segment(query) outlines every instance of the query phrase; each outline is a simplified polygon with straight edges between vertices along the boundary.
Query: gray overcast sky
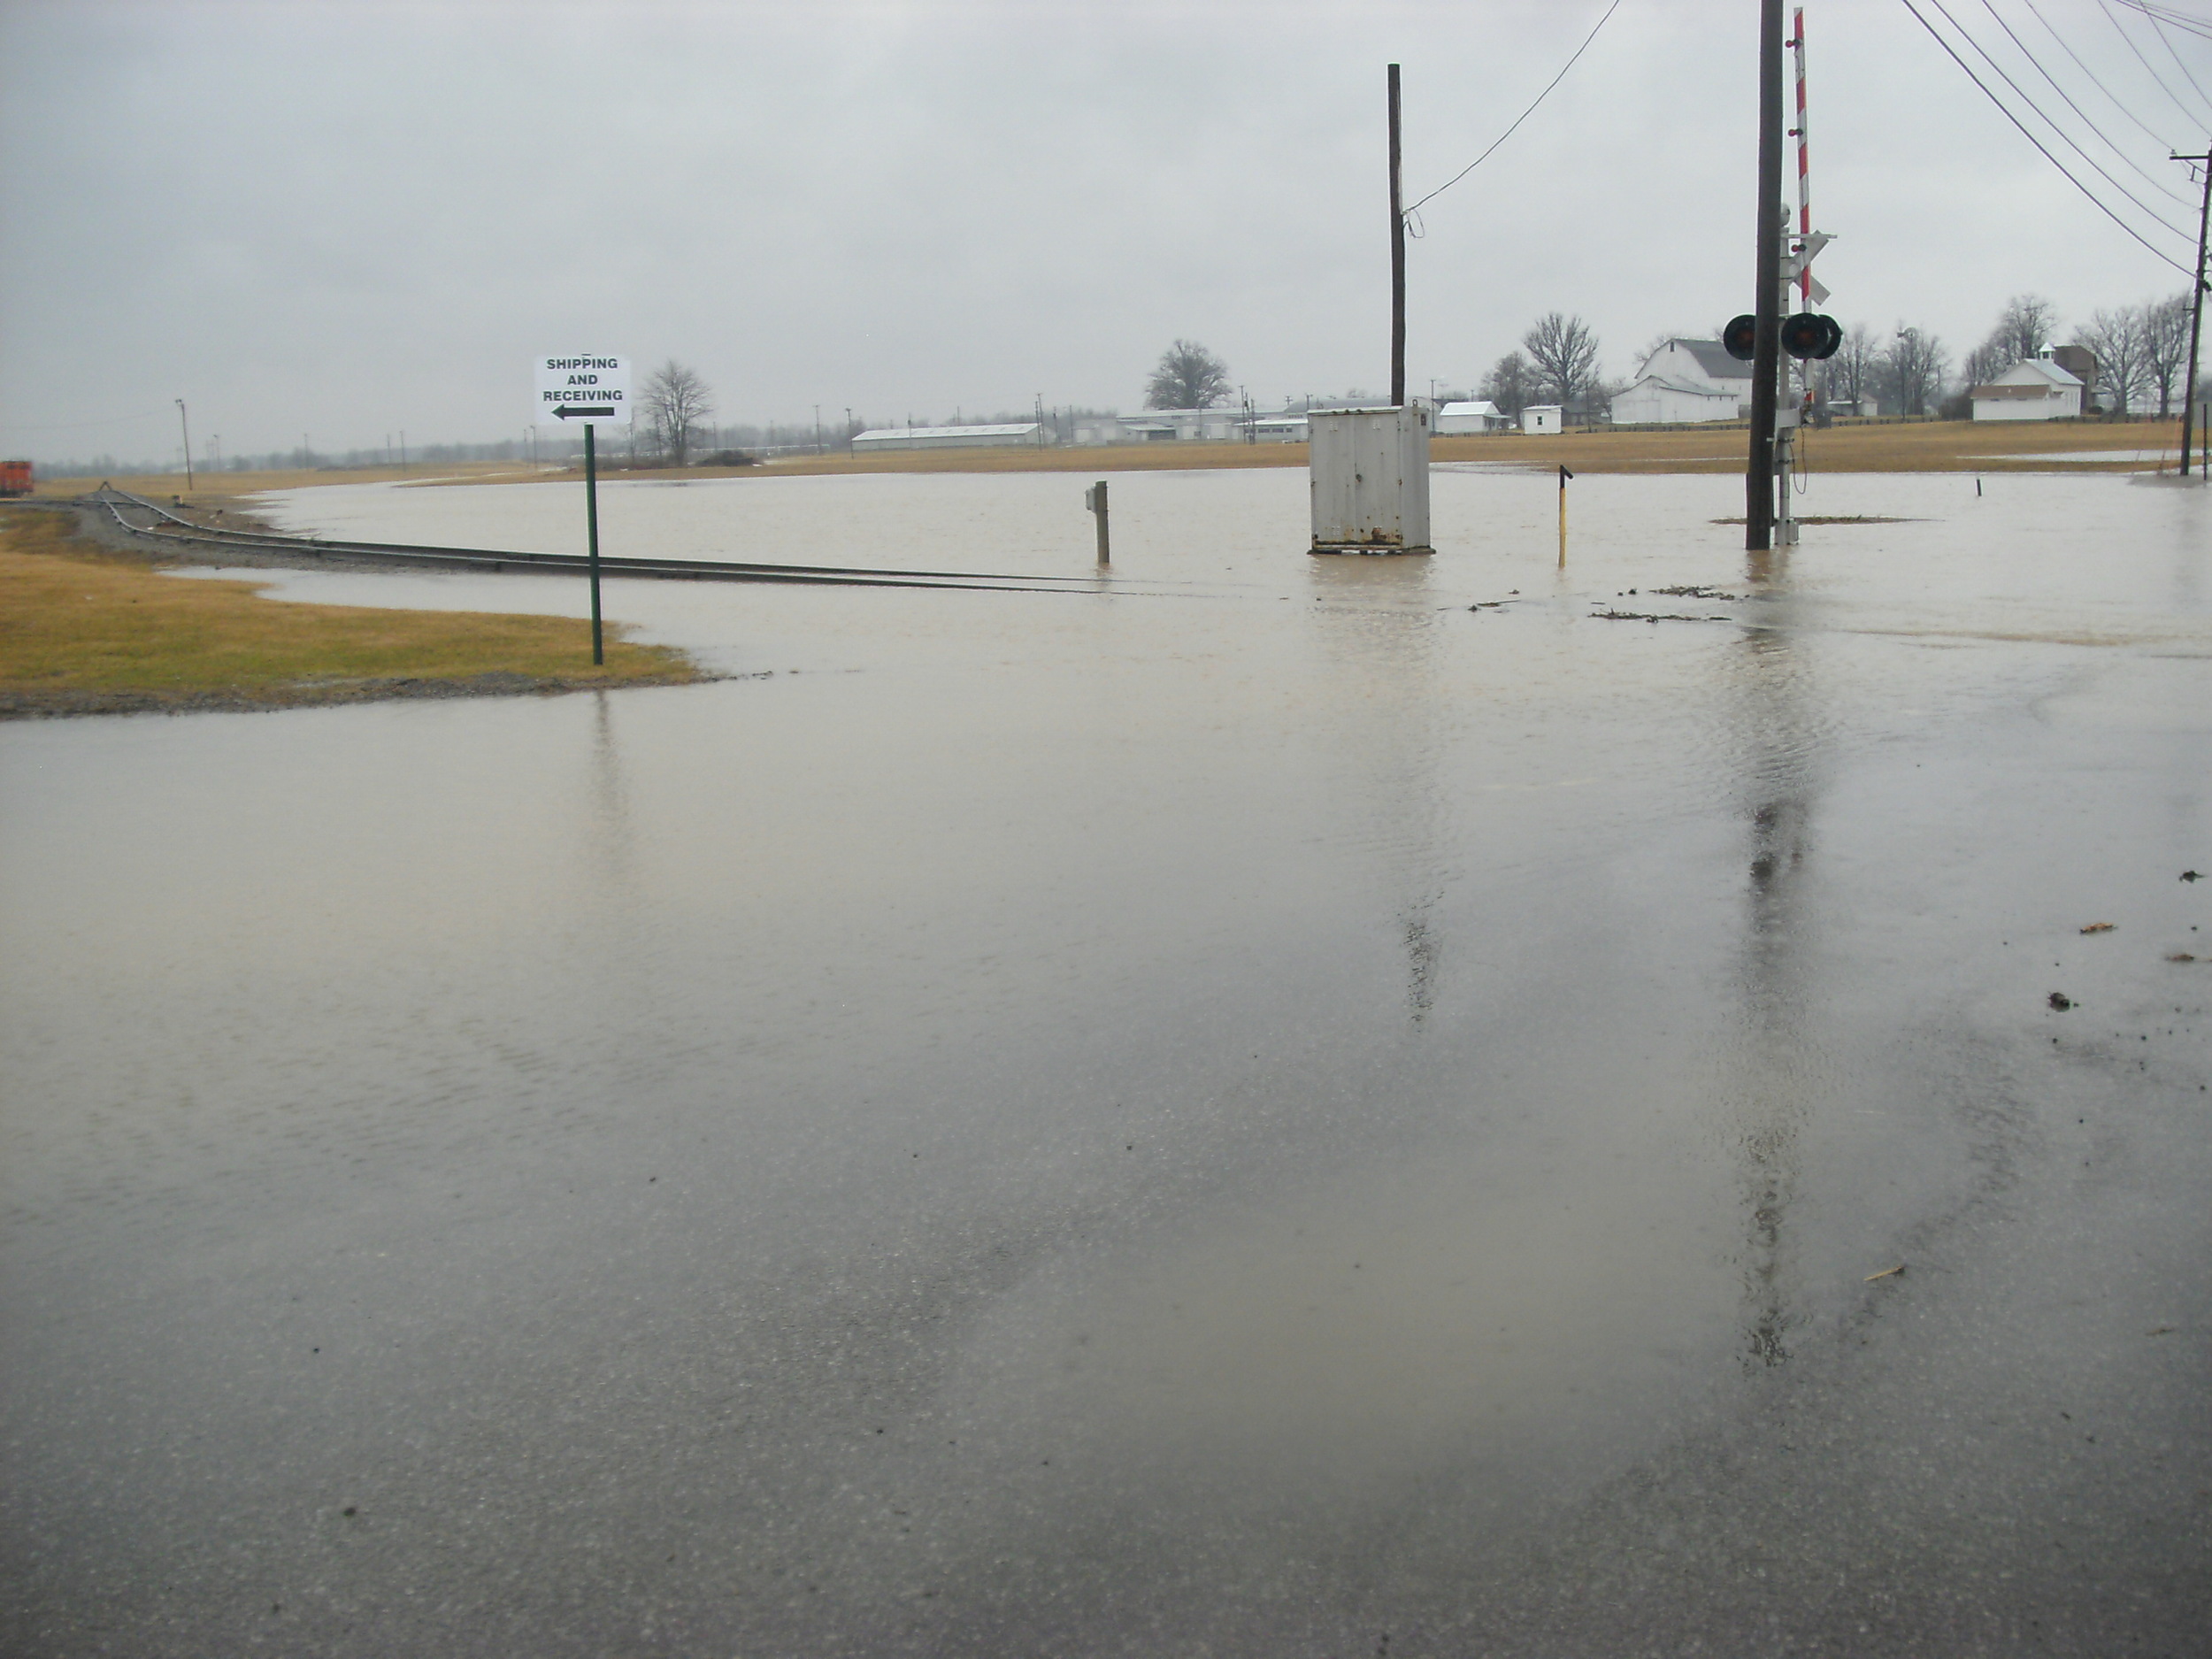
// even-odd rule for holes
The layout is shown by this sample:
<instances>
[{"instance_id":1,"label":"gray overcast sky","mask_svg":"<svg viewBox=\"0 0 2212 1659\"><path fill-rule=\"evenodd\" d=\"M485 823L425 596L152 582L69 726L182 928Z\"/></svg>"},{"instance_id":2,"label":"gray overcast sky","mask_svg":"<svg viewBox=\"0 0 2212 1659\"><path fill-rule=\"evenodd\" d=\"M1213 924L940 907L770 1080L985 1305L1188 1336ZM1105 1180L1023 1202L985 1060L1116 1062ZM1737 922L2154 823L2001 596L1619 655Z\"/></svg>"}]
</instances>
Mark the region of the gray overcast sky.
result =
<instances>
[{"instance_id":1,"label":"gray overcast sky","mask_svg":"<svg viewBox=\"0 0 2212 1659\"><path fill-rule=\"evenodd\" d=\"M227 452L375 445L403 426L413 443L519 434L540 351L622 350L644 365L673 354L704 373L726 420L920 418L1046 403L1137 407L1149 365L1175 335L1209 344L1261 402L1387 382L1384 64L1404 64L1408 195L1420 196L1473 157L1560 68L1606 0L1386 4L941 1L770 5L465 0L443 4L0 0L0 449L33 457L175 455L173 397L190 399L197 450L219 432ZM1661 332L1704 332L1751 303L1755 0L1625 0L1572 74L1493 159L1426 208L1410 260L1410 379L1469 385L1546 309L1581 312L1599 331L1610 374ZM2046 293L2069 325L2099 308L2182 291L2187 279L2123 235L2010 128L1896 0L1808 0L1816 222L1840 238L1818 265L1843 320L1932 326L1958 350L1978 340L2009 293ZM2193 238L2194 186L2159 142L2201 150L2212 121L2212 42L2113 6L2172 90L2154 82L2097 0L2033 3L2151 134L2100 97L2022 0L1992 1L2132 159L2190 204L2177 205L2101 149L2106 165ZM1945 0L1960 23L1994 49L2004 41L1983 0ZM2084 174L2185 266L2195 250Z\"/></svg>"}]
</instances>

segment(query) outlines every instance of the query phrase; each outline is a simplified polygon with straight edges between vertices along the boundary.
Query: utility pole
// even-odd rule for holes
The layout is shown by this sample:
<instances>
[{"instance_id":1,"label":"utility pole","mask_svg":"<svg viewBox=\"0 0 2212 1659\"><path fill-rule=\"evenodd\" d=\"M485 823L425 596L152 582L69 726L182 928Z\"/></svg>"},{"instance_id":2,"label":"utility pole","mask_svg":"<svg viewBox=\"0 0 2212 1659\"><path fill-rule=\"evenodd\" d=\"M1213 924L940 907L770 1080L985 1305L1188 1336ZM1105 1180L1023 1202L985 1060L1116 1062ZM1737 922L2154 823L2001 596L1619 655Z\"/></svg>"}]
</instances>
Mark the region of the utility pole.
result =
<instances>
[{"instance_id":1,"label":"utility pole","mask_svg":"<svg viewBox=\"0 0 2212 1659\"><path fill-rule=\"evenodd\" d=\"M1761 0L1757 233L1752 407L1747 476L1747 551L1766 551L1771 545L1775 482L1774 451L1779 357L1782 242L1785 233L1782 188L1784 119L1781 81L1784 28L1782 0Z\"/></svg>"},{"instance_id":2,"label":"utility pole","mask_svg":"<svg viewBox=\"0 0 2212 1659\"><path fill-rule=\"evenodd\" d=\"M1405 287L1406 257L1404 214L1402 209L1401 98L1400 65L1394 63L1387 65L1389 197L1392 228L1392 278L1391 406L1402 407L1405 403Z\"/></svg>"},{"instance_id":3,"label":"utility pole","mask_svg":"<svg viewBox=\"0 0 2212 1659\"><path fill-rule=\"evenodd\" d=\"M183 439L185 465L188 477L188 492L194 488L191 460L188 415L185 400L180 397L174 400L179 409ZM2185 440L2184 472L2187 471L2186 451Z\"/></svg>"},{"instance_id":4,"label":"utility pole","mask_svg":"<svg viewBox=\"0 0 2212 1659\"><path fill-rule=\"evenodd\" d=\"M2185 480L2191 468L2193 416L2197 402L2203 303L2207 285L2207 232L2212 226L2212 149L2201 156L2174 155L2170 158L2200 164L2204 167L2199 243L2193 285L2188 375L2185 385L2183 428L2179 474ZM2212 447L2208 442L2212 435L2200 432L2196 434L2200 451Z\"/></svg>"}]
</instances>

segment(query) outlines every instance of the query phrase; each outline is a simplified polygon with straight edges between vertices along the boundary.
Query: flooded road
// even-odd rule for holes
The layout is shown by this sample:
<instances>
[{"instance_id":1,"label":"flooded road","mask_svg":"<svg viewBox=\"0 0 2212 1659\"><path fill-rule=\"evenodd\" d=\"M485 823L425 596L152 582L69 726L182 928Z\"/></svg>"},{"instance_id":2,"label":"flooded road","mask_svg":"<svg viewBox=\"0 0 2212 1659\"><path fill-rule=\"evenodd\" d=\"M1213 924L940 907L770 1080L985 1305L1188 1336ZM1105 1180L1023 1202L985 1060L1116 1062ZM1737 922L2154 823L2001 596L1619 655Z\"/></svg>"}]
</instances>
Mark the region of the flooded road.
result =
<instances>
[{"instance_id":1,"label":"flooded road","mask_svg":"<svg viewBox=\"0 0 2212 1659\"><path fill-rule=\"evenodd\" d=\"M2212 497L2102 478L1820 478L1806 511L1901 520L1807 529L1803 547L1747 569L1729 478L1578 480L1563 572L1551 478L1439 472L1433 560L1310 559L1302 473L1117 476L1114 574L1082 595L609 584L606 611L732 678L611 695L33 723L0 727L0 1031L9 1059L0 1125L0 1647L12 1654L1356 1655L2197 1652L2212 1611L2210 880L2212 871ZM942 476L612 485L601 496L609 552L1068 575L1091 561L1079 479ZM334 534L567 552L582 545L579 486L299 491L279 511ZM584 614L580 582L372 572L282 578L296 598Z\"/></svg>"}]
</instances>

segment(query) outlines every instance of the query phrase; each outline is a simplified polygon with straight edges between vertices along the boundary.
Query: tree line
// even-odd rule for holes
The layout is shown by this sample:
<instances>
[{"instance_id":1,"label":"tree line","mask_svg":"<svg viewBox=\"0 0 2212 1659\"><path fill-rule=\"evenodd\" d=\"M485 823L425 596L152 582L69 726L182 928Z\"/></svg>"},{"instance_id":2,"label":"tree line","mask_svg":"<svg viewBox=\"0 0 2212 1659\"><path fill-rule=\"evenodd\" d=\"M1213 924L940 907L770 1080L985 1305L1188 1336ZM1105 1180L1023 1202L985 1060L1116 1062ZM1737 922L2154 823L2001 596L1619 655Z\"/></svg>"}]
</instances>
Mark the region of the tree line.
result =
<instances>
[{"instance_id":1,"label":"tree line","mask_svg":"<svg viewBox=\"0 0 2212 1659\"><path fill-rule=\"evenodd\" d=\"M1863 322L1850 326L1836 356L1810 370L1830 402L1873 403L1893 414L1969 416L1972 387L1989 382L2023 359L2033 358L2059 340L2056 308L2044 296L2026 293L2008 299L1985 338L1957 361L1936 332L1900 319L1892 330L1878 332ZM2116 416L2143 412L2153 401L2161 419L2174 412L2186 377L2192 297L2186 293L2094 312L2067 341L2095 354L2105 408ZM1531 404L1558 403L1571 421L1597 419L1612 396L1632 382L1607 380L1601 369L1599 338L1581 317L1552 311L1539 319L1482 379L1478 395L1516 419ZM1672 338L1718 338L1717 326L1704 335L1661 335L1640 354L1640 364Z\"/></svg>"}]
</instances>

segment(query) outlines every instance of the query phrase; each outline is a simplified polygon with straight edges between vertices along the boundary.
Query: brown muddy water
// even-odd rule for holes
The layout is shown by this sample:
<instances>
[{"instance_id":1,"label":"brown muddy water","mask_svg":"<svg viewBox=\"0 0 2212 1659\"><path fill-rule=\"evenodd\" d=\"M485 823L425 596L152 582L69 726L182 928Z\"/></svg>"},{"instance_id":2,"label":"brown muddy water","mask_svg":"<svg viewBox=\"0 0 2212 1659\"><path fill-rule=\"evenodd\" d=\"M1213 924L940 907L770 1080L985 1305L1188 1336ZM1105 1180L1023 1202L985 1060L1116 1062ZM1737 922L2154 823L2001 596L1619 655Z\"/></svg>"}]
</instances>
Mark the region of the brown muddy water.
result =
<instances>
[{"instance_id":1,"label":"brown muddy water","mask_svg":"<svg viewBox=\"0 0 2212 1659\"><path fill-rule=\"evenodd\" d=\"M611 695L15 725L0 730L0 1033L8 1056L0 1127L0 1648L14 1654L1144 1655L2194 1652L2212 1618L2208 1041L2212 874L2212 495L2100 477L1817 479L1806 511L1907 520L1831 527L1748 569L1728 478L1578 480L1568 567L1558 571L1551 479L1440 471L1434 559L1312 560L1294 472L1116 477L1114 573L1075 595L610 583L606 610L733 678ZM610 485L601 504L607 551L1064 575L1091 569L1080 479L939 476ZM381 540L580 549L580 486L303 490L276 503L291 523ZM528 577L310 573L281 580L288 597L583 614L581 584Z\"/></svg>"}]
</instances>

